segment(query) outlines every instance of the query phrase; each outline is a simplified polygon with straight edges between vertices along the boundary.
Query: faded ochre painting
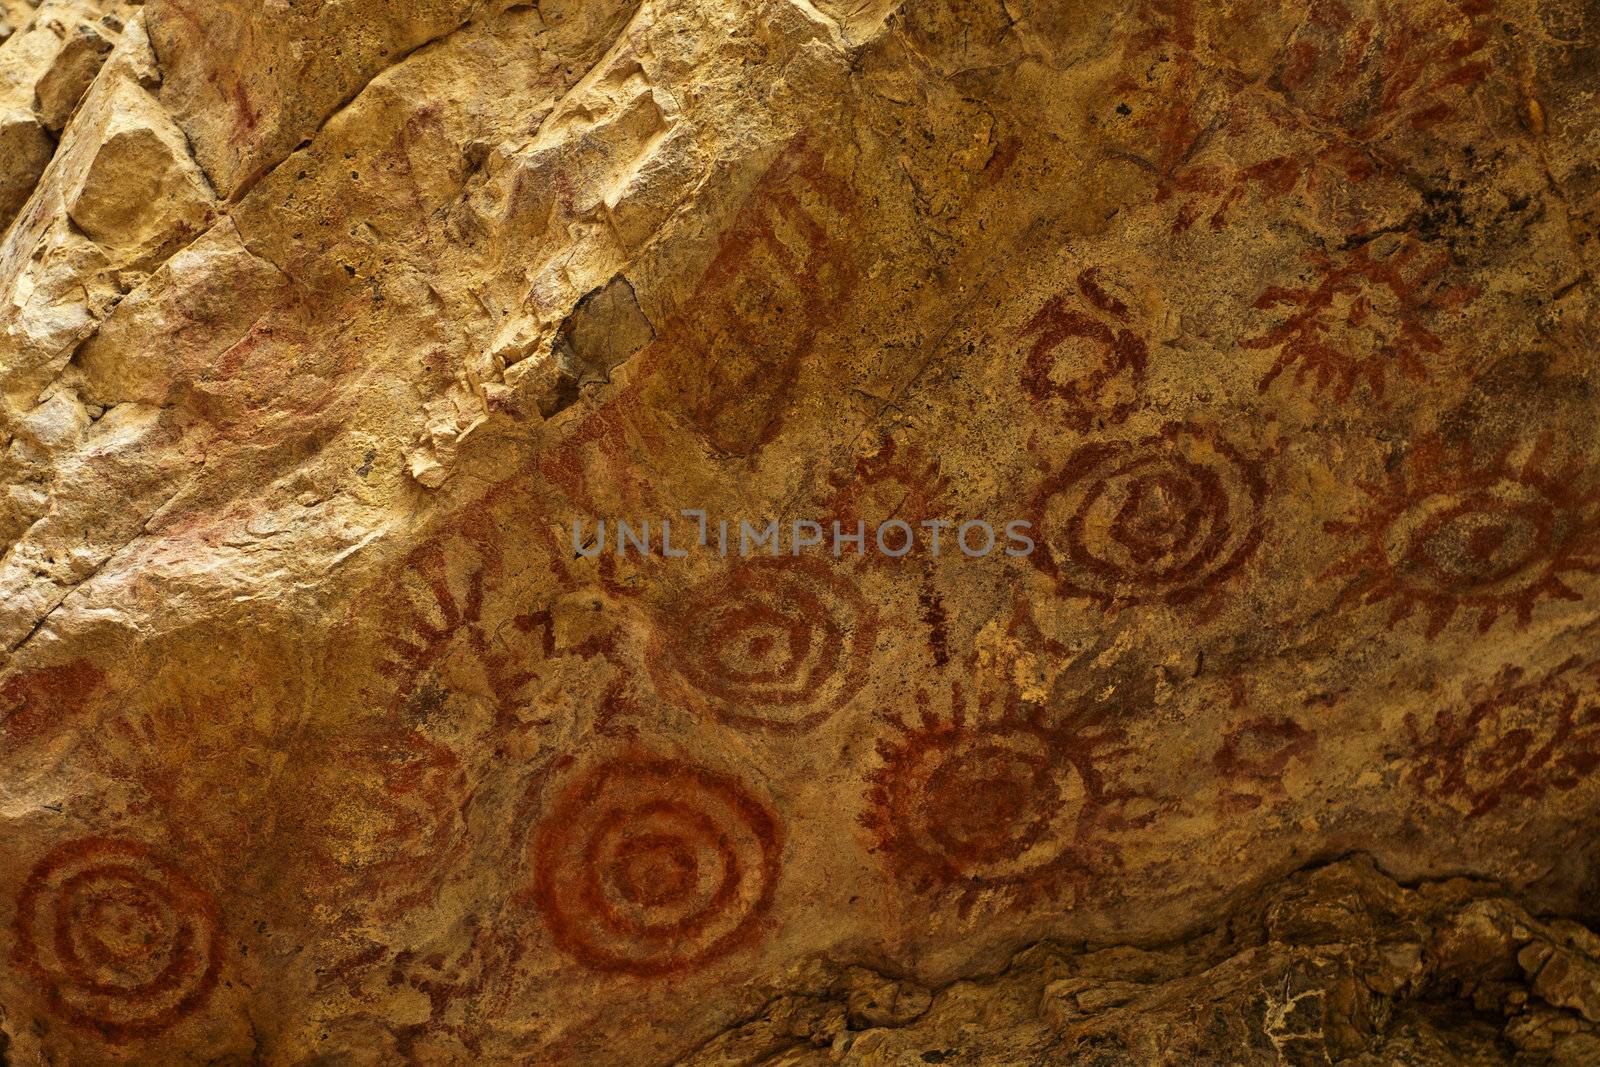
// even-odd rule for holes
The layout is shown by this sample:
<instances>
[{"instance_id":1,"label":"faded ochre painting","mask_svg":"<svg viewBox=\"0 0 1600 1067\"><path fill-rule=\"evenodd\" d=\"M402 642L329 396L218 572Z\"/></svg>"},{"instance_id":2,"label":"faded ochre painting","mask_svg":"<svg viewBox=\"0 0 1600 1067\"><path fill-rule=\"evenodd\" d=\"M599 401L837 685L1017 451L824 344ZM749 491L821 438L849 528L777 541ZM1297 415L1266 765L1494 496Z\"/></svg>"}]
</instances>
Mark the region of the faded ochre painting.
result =
<instances>
[{"instance_id":1,"label":"faded ochre painting","mask_svg":"<svg viewBox=\"0 0 1600 1067\"><path fill-rule=\"evenodd\" d=\"M1311 1067L1594 1067L1600 1047L1600 3L1575 0L0 0L0 1067Z\"/></svg>"}]
</instances>

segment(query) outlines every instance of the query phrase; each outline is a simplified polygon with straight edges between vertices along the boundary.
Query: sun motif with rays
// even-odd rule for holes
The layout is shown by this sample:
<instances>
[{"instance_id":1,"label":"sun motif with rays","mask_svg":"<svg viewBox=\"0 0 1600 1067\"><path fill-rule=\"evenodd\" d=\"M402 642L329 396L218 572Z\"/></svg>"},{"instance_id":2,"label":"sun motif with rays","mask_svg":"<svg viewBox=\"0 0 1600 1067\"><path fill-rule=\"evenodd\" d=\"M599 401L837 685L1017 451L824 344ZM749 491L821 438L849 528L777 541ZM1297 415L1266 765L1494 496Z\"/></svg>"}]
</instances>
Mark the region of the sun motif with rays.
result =
<instances>
[{"instance_id":1,"label":"sun motif with rays","mask_svg":"<svg viewBox=\"0 0 1600 1067\"><path fill-rule=\"evenodd\" d=\"M1575 656L1541 676L1516 665L1505 667L1489 681L1467 688L1461 701L1437 710L1431 721L1407 714L1406 726L1415 750L1406 780L1432 798L1474 820L1501 806L1539 802L1551 792L1571 791L1592 778L1600 760L1600 665Z\"/></svg>"},{"instance_id":2,"label":"sun motif with rays","mask_svg":"<svg viewBox=\"0 0 1600 1067\"><path fill-rule=\"evenodd\" d=\"M1343 404L1363 382L1374 398L1381 399L1392 372L1421 383L1429 378L1429 361L1445 352L1445 344L1429 325L1434 319L1470 301L1479 291L1472 286L1445 282L1449 253L1431 254L1422 242L1409 235L1384 234L1332 256L1315 250L1306 254L1317 276L1313 284L1297 287L1271 286L1254 301L1255 309L1288 314L1261 334L1241 341L1242 348L1275 351L1277 359L1257 383L1263 393L1289 370L1296 386L1332 391L1335 400Z\"/></svg>"},{"instance_id":3,"label":"sun motif with rays","mask_svg":"<svg viewBox=\"0 0 1600 1067\"><path fill-rule=\"evenodd\" d=\"M550 612L526 610L537 598L526 580L511 574L497 546L460 534L451 534L414 552L392 579L389 594L392 608L375 671L380 689L402 703L440 699L449 694L463 694L494 706L502 718L531 701L538 687L542 663L554 652Z\"/></svg>"},{"instance_id":4,"label":"sun motif with rays","mask_svg":"<svg viewBox=\"0 0 1600 1067\"><path fill-rule=\"evenodd\" d=\"M1449 448L1432 437L1419 442L1383 484L1362 484L1368 500L1352 517L1326 524L1328 531L1355 539L1358 547L1325 574L1349 580L1341 598L1365 604L1393 601L1389 628L1420 610L1427 615L1427 637L1437 636L1458 612L1476 612L1479 632L1487 631L1503 615L1513 615L1518 626L1526 625L1540 600L1580 600L1573 577L1600 571L1600 478L1578 461L1557 462L1552 456L1552 437L1546 436L1520 454L1509 448L1480 461L1466 448Z\"/></svg>"},{"instance_id":5,"label":"sun motif with rays","mask_svg":"<svg viewBox=\"0 0 1600 1067\"><path fill-rule=\"evenodd\" d=\"M1129 824L1121 813L1130 794L1107 783L1104 768L1121 753L1122 734L1101 711L1054 716L1043 706L1024 703L1012 695L999 701L986 694L969 703L954 684L942 709L928 693L919 693L912 718L882 714L892 732L878 741L879 767L870 775L863 823L890 873L913 891L937 899L954 899L962 916L983 900L1004 907L1075 897L1087 883L1117 866L1116 851L1101 832Z\"/></svg>"}]
</instances>

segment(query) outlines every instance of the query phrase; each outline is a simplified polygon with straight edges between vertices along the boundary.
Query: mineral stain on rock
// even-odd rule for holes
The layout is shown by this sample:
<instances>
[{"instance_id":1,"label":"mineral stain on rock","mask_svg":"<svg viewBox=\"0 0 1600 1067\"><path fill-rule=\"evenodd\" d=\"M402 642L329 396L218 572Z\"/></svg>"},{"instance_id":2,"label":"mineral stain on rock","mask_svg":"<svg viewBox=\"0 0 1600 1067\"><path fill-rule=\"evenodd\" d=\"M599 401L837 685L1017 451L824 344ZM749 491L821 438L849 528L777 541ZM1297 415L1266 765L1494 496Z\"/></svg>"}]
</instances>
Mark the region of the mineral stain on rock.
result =
<instances>
[{"instance_id":1,"label":"mineral stain on rock","mask_svg":"<svg viewBox=\"0 0 1600 1067\"><path fill-rule=\"evenodd\" d=\"M555 396L541 406L541 414L549 418L572 405L584 384L609 383L611 372L655 339L655 330L640 308L633 287L626 278L618 276L603 286L584 295L558 329L552 352L560 368L560 381Z\"/></svg>"}]
</instances>

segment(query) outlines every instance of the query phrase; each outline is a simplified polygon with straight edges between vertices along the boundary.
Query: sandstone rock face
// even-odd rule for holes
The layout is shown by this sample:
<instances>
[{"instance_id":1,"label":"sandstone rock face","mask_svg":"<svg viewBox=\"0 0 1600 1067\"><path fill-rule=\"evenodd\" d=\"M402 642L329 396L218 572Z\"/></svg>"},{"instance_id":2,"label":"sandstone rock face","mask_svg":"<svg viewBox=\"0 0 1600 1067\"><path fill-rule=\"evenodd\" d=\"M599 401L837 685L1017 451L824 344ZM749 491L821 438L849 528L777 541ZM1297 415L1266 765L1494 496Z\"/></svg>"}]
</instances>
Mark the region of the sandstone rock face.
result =
<instances>
[{"instance_id":1,"label":"sandstone rock face","mask_svg":"<svg viewBox=\"0 0 1600 1067\"><path fill-rule=\"evenodd\" d=\"M0 1L0 1064L428 1064L1592 1064L1600 1061L1600 488L1595 359L1600 339L1600 8L1583 0L911 0L541 0Z\"/></svg>"},{"instance_id":2,"label":"sandstone rock face","mask_svg":"<svg viewBox=\"0 0 1600 1067\"><path fill-rule=\"evenodd\" d=\"M131 6L119 3L46 2L35 12L19 0L5 10L5 51L0 63L0 216L0 224L10 223L29 195L52 156L56 138L101 67ZM16 33L18 22L25 28Z\"/></svg>"}]
</instances>

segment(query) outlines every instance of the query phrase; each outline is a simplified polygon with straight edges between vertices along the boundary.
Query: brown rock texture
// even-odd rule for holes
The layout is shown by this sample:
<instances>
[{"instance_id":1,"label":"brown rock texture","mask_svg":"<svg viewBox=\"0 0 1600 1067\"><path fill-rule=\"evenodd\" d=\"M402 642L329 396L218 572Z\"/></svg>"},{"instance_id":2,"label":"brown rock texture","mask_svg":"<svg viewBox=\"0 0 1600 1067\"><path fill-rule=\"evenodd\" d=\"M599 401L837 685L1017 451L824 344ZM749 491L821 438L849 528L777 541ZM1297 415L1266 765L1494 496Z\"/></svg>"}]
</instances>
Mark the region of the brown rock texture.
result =
<instances>
[{"instance_id":1,"label":"brown rock texture","mask_svg":"<svg viewBox=\"0 0 1600 1067\"><path fill-rule=\"evenodd\" d=\"M388 1065L1589 1065L1600 1055L1600 453L1596 369L1600 338L1600 7L1589 0L411 0L0 0L0 1065Z\"/></svg>"}]
</instances>

